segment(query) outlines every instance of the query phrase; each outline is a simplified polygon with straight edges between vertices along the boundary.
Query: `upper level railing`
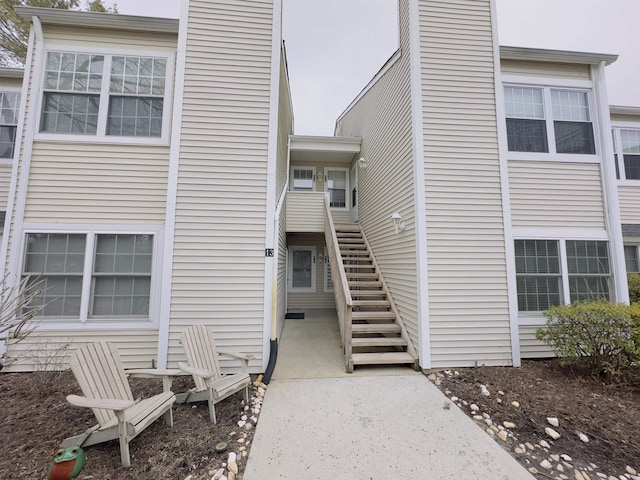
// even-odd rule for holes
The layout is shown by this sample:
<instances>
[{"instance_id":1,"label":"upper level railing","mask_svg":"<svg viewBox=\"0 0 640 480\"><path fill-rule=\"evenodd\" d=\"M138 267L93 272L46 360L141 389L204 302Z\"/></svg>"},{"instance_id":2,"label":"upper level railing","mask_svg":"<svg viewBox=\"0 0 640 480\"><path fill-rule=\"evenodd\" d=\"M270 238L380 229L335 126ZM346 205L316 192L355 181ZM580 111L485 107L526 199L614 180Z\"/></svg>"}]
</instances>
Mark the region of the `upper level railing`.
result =
<instances>
[{"instance_id":1,"label":"upper level railing","mask_svg":"<svg viewBox=\"0 0 640 480\"><path fill-rule=\"evenodd\" d=\"M325 231L325 192L302 192L290 191L287 194L286 207L286 232L320 233Z\"/></svg>"}]
</instances>

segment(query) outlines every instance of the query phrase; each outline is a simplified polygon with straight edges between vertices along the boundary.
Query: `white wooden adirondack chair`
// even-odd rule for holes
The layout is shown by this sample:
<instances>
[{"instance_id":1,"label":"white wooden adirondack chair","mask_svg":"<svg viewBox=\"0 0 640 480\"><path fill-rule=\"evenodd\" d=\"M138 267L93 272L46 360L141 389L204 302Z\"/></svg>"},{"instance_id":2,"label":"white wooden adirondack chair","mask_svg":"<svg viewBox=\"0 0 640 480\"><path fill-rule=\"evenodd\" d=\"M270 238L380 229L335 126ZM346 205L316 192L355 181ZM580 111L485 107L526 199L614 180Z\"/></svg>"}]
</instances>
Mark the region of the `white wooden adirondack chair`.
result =
<instances>
[{"instance_id":1,"label":"white wooden adirondack chair","mask_svg":"<svg viewBox=\"0 0 640 480\"><path fill-rule=\"evenodd\" d=\"M240 390L244 390L244 399L248 402L248 386L251 382L248 370L248 361L253 356L233 353L216 349L214 337L212 331L203 325L195 325L183 330L180 341L185 351L188 363L179 363L179 368L185 372L192 375L196 386L187 392L176 396L178 403L202 401L208 401L210 417L212 422L216 424L215 404ZM236 374L223 376L220 370L218 360L219 355L240 359L242 363L241 372Z\"/></svg>"},{"instance_id":2,"label":"white wooden adirondack chair","mask_svg":"<svg viewBox=\"0 0 640 480\"><path fill-rule=\"evenodd\" d=\"M167 424L173 427L172 406L175 401L175 395L171 392L166 392L135 402L115 345L100 342L85 345L73 353L70 363L71 368L85 396L70 395L66 398L72 405L92 408L99 423L83 434L65 439L62 444L63 448L75 445L87 446L119 438L122 466L130 466L129 442L163 414Z\"/></svg>"}]
</instances>

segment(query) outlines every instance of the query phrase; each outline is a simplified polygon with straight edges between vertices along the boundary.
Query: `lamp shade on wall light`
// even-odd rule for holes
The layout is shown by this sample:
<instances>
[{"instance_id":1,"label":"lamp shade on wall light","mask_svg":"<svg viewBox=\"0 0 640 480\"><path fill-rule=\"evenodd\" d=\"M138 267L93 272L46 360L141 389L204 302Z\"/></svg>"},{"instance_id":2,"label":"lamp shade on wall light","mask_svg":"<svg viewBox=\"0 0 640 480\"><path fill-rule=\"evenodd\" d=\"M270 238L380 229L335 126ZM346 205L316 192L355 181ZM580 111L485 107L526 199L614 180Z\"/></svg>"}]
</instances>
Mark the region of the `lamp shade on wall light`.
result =
<instances>
[{"instance_id":1,"label":"lamp shade on wall light","mask_svg":"<svg viewBox=\"0 0 640 480\"><path fill-rule=\"evenodd\" d=\"M400 214L396 212L394 212L391 216L392 221L396 236L400 232L405 230L406 226L406 225L402 218Z\"/></svg>"},{"instance_id":2,"label":"lamp shade on wall light","mask_svg":"<svg viewBox=\"0 0 640 480\"><path fill-rule=\"evenodd\" d=\"M365 158L364 157L360 157L358 160L358 164L360 168L365 169L367 166L367 162Z\"/></svg>"}]
</instances>

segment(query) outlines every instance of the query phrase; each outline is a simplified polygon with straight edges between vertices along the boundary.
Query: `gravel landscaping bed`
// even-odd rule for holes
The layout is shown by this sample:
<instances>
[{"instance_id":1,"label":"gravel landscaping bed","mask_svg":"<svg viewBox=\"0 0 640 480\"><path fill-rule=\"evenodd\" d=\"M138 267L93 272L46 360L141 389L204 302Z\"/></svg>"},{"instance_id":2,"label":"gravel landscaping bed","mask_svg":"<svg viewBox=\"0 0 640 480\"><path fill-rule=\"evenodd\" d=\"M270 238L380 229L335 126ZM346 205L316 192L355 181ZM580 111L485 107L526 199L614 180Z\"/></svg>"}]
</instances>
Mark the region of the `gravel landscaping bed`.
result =
<instances>
[{"instance_id":1,"label":"gravel landscaping bed","mask_svg":"<svg viewBox=\"0 0 640 480\"><path fill-rule=\"evenodd\" d=\"M470 416L530 471L536 478L545 479L597 480L640 480L640 412L640 376L638 372L624 383L608 385L597 379L581 375L570 369L560 367L557 360L525 361L521 368L501 367L483 367L445 371L432 373L429 377L451 400L442 408L450 408L455 404Z\"/></svg>"}]
</instances>

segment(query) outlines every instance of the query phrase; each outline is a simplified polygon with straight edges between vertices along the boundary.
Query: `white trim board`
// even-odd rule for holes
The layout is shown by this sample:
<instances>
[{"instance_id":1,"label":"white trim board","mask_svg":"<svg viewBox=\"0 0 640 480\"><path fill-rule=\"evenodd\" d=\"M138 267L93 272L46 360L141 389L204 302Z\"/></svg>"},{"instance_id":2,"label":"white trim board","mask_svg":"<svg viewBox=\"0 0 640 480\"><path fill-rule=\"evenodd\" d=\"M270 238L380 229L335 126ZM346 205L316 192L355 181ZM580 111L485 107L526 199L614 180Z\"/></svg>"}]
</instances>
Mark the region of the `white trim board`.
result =
<instances>
[{"instance_id":1,"label":"white trim board","mask_svg":"<svg viewBox=\"0 0 640 480\"><path fill-rule=\"evenodd\" d=\"M500 185L502 201L503 225L505 248L505 259L510 333L512 364L515 368L521 365L521 357L518 318L517 287L515 260L515 249L513 239L508 164L509 158L503 82L500 67L500 50L498 38L496 5L495 0L491 0L490 4L492 25L494 60L494 83L496 99L496 113L499 154Z\"/></svg>"}]
</instances>

